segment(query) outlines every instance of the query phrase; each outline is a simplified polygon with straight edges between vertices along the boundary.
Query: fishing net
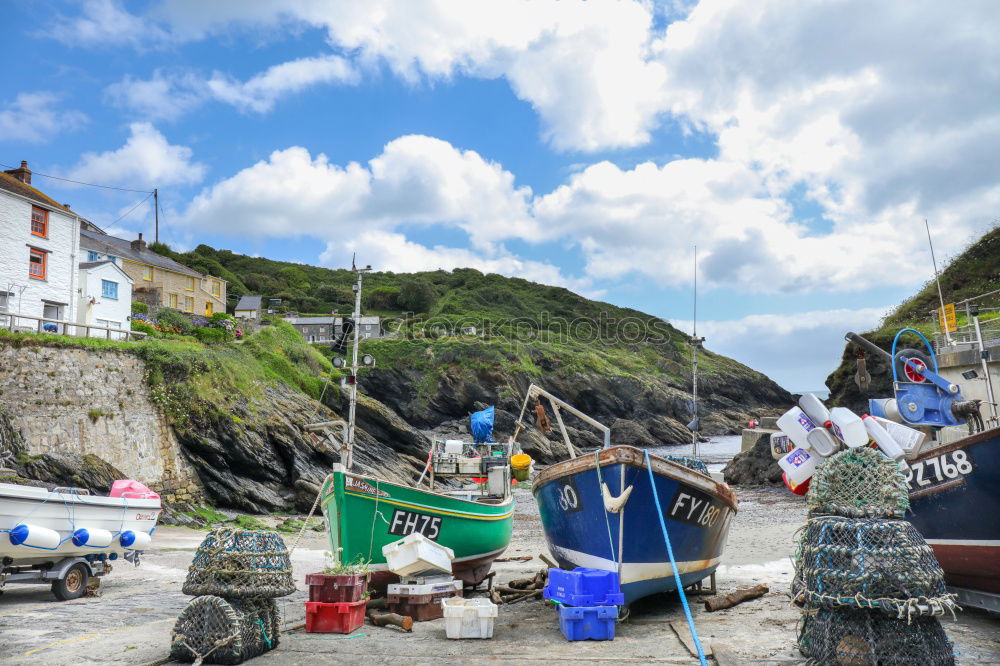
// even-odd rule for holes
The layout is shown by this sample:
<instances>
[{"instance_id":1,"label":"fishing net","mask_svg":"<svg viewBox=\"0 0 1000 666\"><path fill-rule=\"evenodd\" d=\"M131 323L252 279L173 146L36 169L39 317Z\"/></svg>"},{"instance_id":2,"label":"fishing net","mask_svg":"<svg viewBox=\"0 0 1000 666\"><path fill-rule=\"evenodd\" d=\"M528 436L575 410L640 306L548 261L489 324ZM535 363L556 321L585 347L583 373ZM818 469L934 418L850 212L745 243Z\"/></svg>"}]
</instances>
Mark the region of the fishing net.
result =
<instances>
[{"instance_id":1,"label":"fishing net","mask_svg":"<svg viewBox=\"0 0 1000 666\"><path fill-rule=\"evenodd\" d=\"M239 600L228 600L209 595L195 598L181 613L173 629L170 653L171 658L178 661L215 664L238 664L267 652L278 645L280 632L278 609L273 599Z\"/></svg>"},{"instance_id":2,"label":"fishing net","mask_svg":"<svg viewBox=\"0 0 1000 666\"><path fill-rule=\"evenodd\" d=\"M836 515L850 517L876 517L903 518L909 506L907 484L896 462L874 449L865 446L846 450L832 456L819 467L812 478L807 497L810 515Z\"/></svg>"},{"instance_id":3,"label":"fishing net","mask_svg":"<svg viewBox=\"0 0 1000 666\"><path fill-rule=\"evenodd\" d=\"M183 593L192 596L215 595L231 599L275 598L292 594L295 590L289 553L282 539L277 533L226 528L220 528L210 532L199 546L188 571L188 575L183 587Z\"/></svg>"},{"instance_id":4,"label":"fishing net","mask_svg":"<svg viewBox=\"0 0 1000 666\"><path fill-rule=\"evenodd\" d=\"M811 663L842 666L942 666L956 663L953 648L937 618L929 617L916 618L909 624L881 614L858 610L842 608L838 609L822 609L804 616L799 635L799 650Z\"/></svg>"},{"instance_id":5,"label":"fishing net","mask_svg":"<svg viewBox=\"0 0 1000 666\"><path fill-rule=\"evenodd\" d=\"M873 518L858 519L824 516L809 519L801 535L795 555L796 571L791 590L793 599L812 607L848 607L877 609L909 620L912 616L953 614L957 607L953 595L946 590L942 571L931 549L912 525L907 521Z\"/></svg>"},{"instance_id":6,"label":"fishing net","mask_svg":"<svg viewBox=\"0 0 1000 666\"><path fill-rule=\"evenodd\" d=\"M682 465L688 468L706 475L709 475L709 470L704 462L695 458L680 456L666 455L665 459Z\"/></svg>"}]
</instances>

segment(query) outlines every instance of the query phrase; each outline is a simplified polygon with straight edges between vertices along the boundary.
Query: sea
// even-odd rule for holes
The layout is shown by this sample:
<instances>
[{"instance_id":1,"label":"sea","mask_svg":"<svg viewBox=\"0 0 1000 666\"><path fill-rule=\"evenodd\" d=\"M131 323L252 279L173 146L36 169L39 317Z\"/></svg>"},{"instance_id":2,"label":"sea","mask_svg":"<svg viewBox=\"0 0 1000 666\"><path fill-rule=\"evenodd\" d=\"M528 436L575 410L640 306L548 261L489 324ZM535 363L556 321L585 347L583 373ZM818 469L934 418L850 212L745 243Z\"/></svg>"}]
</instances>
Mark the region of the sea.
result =
<instances>
[{"instance_id":1,"label":"sea","mask_svg":"<svg viewBox=\"0 0 1000 666\"><path fill-rule=\"evenodd\" d=\"M711 472L720 471L741 449L742 439L740 435L711 436L707 442L699 442L698 449L698 457L705 462ZM692 444L687 444L658 447L650 451L659 455L692 456Z\"/></svg>"}]
</instances>

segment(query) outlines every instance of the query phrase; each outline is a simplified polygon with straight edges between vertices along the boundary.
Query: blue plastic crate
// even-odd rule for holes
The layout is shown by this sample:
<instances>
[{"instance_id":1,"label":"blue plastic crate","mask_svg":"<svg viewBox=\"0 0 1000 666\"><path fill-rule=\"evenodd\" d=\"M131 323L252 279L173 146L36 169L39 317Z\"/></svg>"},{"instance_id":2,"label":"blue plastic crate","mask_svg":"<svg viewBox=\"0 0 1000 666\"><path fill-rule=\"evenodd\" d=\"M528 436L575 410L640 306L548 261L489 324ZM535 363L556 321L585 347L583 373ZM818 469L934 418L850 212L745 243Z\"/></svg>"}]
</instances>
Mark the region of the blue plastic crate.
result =
<instances>
[{"instance_id":1,"label":"blue plastic crate","mask_svg":"<svg viewBox=\"0 0 1000 666\"><path fill-rule=\"evenodd\" d=\"M559 608L559 618L560 628L564 636L570 641L591 640L614 640L615 624L618 617L618 607L605 605L581 607L561 606Z\"/></svg>"},{"instance_id":2,"label":"blue plastic crate","mask_svg":"<svg viewBox=\"0 0 1000 666\"><path fill-rule=\"evenodd\" d=\"M550 567L547 586L543 589L543 597L570 606L606 606L623 605L624 597L620 590L620 582L617 572L583 567L579 567L571 571Z\"/></svg>"}]
</instances>

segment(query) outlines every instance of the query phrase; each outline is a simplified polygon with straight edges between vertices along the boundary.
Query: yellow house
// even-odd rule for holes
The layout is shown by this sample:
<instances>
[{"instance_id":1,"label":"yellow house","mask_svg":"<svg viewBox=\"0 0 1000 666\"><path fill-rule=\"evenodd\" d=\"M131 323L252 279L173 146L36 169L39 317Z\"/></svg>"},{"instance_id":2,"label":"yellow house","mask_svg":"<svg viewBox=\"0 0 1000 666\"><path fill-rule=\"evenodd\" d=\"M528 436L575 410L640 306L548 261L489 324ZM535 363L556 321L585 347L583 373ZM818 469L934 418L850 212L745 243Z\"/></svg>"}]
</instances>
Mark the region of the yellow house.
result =
<instances>
[{"instance_id":1,"label":"yellow house","mask_svg":"<svg viewBox=\"0 0 1000 666\"><path fill-rule=\"evenodd\" d=\"M119 264L126 274L134 280L133 299L151 305L168 307L189 313L210 316L215 312L226 312L226 281L214 276L204 275L169 258L150 251L140 233L137 240L130 241L105 234L89 226L81 230L80 248L83 261L100 261L109 259Z\"/></svg>"}]
</instances>

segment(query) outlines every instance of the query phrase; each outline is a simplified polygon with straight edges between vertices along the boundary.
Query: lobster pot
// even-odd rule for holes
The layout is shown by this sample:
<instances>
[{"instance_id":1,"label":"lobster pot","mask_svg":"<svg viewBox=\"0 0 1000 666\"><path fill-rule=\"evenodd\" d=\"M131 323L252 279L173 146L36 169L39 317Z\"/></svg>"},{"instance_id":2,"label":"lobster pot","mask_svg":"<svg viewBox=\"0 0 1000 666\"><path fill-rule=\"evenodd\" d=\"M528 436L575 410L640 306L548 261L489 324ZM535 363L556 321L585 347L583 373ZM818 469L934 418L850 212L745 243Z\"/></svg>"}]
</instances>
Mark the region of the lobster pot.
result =
<instances>
[{"instance_id":1,"label":"lobster pot","mask_svg":"<svg viewBox=\"0 0 1000 666\"><path fill-rule=\"evenodd\" d=\"M809 519L799 541L795 555L796 572L792 585L792 598L811 607L833 608L845 606L876 609L902 617L917 615L941 615L956 610L954 598L945 588L944 575L931 549L912 525L907 521L872 518L847 518L824 516Z\"/></svg>"},{"instance_id":2,"label":"lobster pot","mask_svg":"<svg viewBox=\"0 0 1000 666\"><path fill-rule=\"evenodd\" d=\"M870 517L903 518L909 507L908 486L896 462L874 449L866 447L845 450L827 459L817 470L812 480L807 497L810 515L835 515L849 517Z\"/></svg>"},{"instance_id":3,"label":"lobster pot","mask_svg":"<svg viewBox=\"0 0 1000 666\"><path fill-rule=\"evenodd\" d=\"M683 466L706 475L710 475L707 465L702 461L696 458L682 456L666 455L662 457L670 461L683 465Z\"/></svg>"},{"instance_id":4,"label":"lobster pot","mask_svg":"<svg viewBox=\"0 0 1000 666\"><path fill-rule=\"evenodd\" d=\"M813 663L843 666L942 666L955 664L953 647L936 617L916 617L909 622L869 611L841 608L837 609L821 609L814 613L805 615L800 627L799 640L799 651Z\"/></svg>"},{"instance_id":5,"label":"lobster pot","mask_svg":"<svg viewBox=\"0 0 1000 666\"><path fill-rule=\"evenodd\" d=\"M292 594L295 590L289 553L281 537L274 532L220 528L210 532L199 546L191 564L183 588L184 593L191 596L214 595L230 599L255 599L276 598Z\"/></svg>"},{"instance_id":6,"label":"lobster pot","mask_svg":"<svg viewBox=\"0 0 1000 666\"><path fill-rule=\"evenodd\" d=\"M173 660L185 662L201 661L210 664L240 664L272 649L278 645L280 631L278 610L273 599L243 600L226 600L216 596L202 596L193 599L179 616L172 633L170 656Z\"/></svg>"}]
</instances>

